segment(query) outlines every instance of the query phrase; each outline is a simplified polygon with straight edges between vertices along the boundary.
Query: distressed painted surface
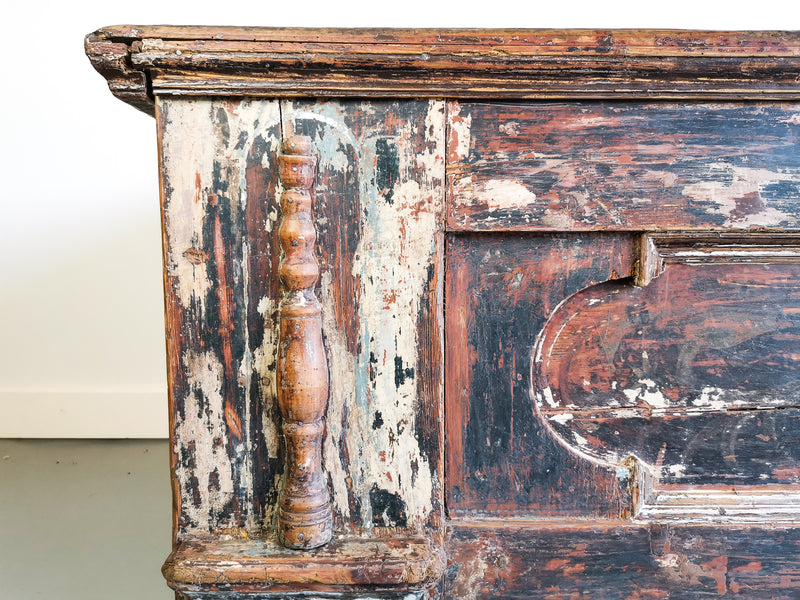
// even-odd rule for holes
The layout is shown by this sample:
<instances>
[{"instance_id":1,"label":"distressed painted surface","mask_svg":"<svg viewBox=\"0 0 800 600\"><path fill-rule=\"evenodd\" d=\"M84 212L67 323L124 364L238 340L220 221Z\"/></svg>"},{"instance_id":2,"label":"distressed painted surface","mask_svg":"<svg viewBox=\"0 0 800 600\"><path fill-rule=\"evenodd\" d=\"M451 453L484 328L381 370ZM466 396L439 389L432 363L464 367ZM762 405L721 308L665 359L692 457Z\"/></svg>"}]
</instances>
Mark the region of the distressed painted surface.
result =
<instances>
[{"instance_id":1,"label":"distressed painted surface","mask_svg":"<svg viewBox=\"0 0 800 600\"><path fill-rule=\"evenodd\" d=\"M797 229L800 219L800 105L757 103L696 104L587 102L564 104L484 104L451 102L449 114L448 167L449 204L448 227L458 230L569 230L610 229L614 230L777 227Z\"/></svg>"},{"instance_id":2,"label":"distressed painted surface","mask_svg":"<svg viewBox=\"0 0 800 600\"><path fill-rule=\"evenodd\" d=\"M179 533L231 528L258 529L263 521L270 521L276 499L276 486L281 470L275 391L276 306L280 297L276 272L279 255L275 224L278 214L275 199L276 165L274 159L280 138L280 116L277 101L235 102L197 100L159 100L158 110L165 247L165 284L175 500Z\"/></svg>"},{"instance_id":3,"label":"distressed painted surface","mask_svg":"<svg viewBox=\"0 0 800 600\"><path fill-rule=\"evenodd\" d=\"M637 491L628 469L584 459L560 443L534 413L529 365L536 337L563 300L595 284L636 276L637 241L627 233L575 233L582 229L795 227L797 189L795 108L767 104L692 107L688 113L672 105L645 104L507 107L470 104L451 117L446 148L444 101L235 102L159 100L166 255L167 323L179 546L165 570L187 597L279 596L297 591L367 596L372 586L392 586L392 593L419 595L442 574L439 540L445 486L451 523L445 597L570 598L789 598L798 584L798 533L787 528L646 526L614 519L629 516ZM330 369L330 398L323 454L334 505L335 535L330 547L302 557L278 547L260 528L271 531L283 458L275 391L276 324L279 297L275 155L282 135L310 135L320 152L316 215L324 340ZM451 234L445 263L443 235L446 157L453 168L451 225L466 214L475 228L532 227L528 219L565 233L537 235ZM460 183L468 173L471 185L484 187L485 213L463 210ZM535 136L573 158L536 154ZM643 351L632 337L624 360L630 368ZM642 295L666 275L656 272L639 280ZM714 359L698 355L697 366L712 378ZM446 314L448 362L443 372L442 317ZM617 138L594 154L593 137ZM767 445L762 429L742 442ZM785 470L774 481L794 484L795 471ZM669 115L692 114L697 128ZM638 406L650 398L648 388L634 396ZM552 175L554 182L539 190L532 184ZM445 264L447 272L447 312L442 299ZM673 282L672 290L693 281L684 276ZM554 192L541 214L536 202ZM607 121L584 118L594 109ZM565 517L565 522L522 521ZM446 446L447 480L440 455ZM625 135L633 153L622 153Z\"/></svg>"},{"instance_id":4,"label":"distressed painted surface","mask_svg":"<svg viewBox=\"0 0 800 600\"><path fill-rule=\"evenodd\" d=\"M441 279L444 170L444 102L298 104L284 105L283 130L311 136L320 152L315 218L322 275L319 294L323 309L324 332L331 372L327 435L323 459L332 490L338 530L359 531L377 526L418 528L441 522L440 404L442 391ZM280 107L274 102L180 101L161 102L159 110L164 194L168 328L174 431L173 446L180 532L243 527L252 532L271 524L282 467L282 447L275 391L275 365L279 290L275 159L280 139Z\"/></svg>"},{"instance_id":5,"label":"distressed painted surface","mask_svg":"<svg viewBox=\"0 0 800 600\"><path fill-rule=\"evenodd\" d=\"M322 279L319 294L323 307L324 334L329 356L330 392L323 460L331 480L335 513L340 527L357 529L384 526L418 528L424 524L440 522L441 498L441 422L439 409L442 391L441 280L444 171L444 103L439 101L391 102L297 102L284 104L284 133L310 136L320 152L316 212Z\"/></svg>"},{"instance_id":6,"label":"distressed painted surface","mask_svg":"<svg viewBox=\"0 0 800 600\"><path fill-rule=\"evenodd\" d=\"M445 599L472 600L485 598L560 600L689 600L701 598L755 600L790 600L796 598L800 579L800 530L795 528L750 528L655 525L633 525L621 522L598 522L591 524L531 524L525 528L495 523L452 528L448 544L452 563L447 570Z\"/></svg>"},{"instance_id":7,"label":"distressed painted surface","mask_svg":"<svg viewBox=\"0 0 800 600\"><path fill-rule=\"evenodd\" d=\"M771 263L763 258L764 264L700 264L672 263L645 287L635 287L628 282L603 284L584 290L562 305L549 321L534 360L536 410L562 441L575 452L610 465L619 465L631 455L644 462L663 483L747 485L800 483L798 435L800 408L800 264Z\"/></svg>"},{"instance_id":8,"label":"distressed painted surface","mask_svg":"<svg viewBox=\"0 0 800 600\"><path fill-rule=\"evenodd\" d=\"M627 479L618 480L614 469L599 467L579 458L558 444L534 414L530 390L530 358L537 337L550 313L567 297L594 283L631 275L634 244L632 237L624 234L541 235L453 235L448 239L446 336L447 358L446 416L447 503L449 515L463 517L475 514L616 516L624 512L627 502Z\"/></svg>"}]
</instances>

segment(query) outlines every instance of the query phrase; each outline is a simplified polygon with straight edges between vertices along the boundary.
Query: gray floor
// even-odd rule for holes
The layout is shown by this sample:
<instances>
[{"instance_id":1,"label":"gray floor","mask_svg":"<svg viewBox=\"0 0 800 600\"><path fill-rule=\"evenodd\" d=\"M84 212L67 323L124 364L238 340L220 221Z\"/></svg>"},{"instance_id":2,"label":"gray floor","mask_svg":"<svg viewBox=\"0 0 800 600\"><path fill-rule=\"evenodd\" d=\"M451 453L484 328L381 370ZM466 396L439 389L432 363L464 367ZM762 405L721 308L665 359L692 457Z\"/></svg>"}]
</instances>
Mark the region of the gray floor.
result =
<instances>
[{"instance_id":1,"label":"gray floor","mask_svg":"<svg viewBox=\"0 0 800 600\"><path fill-rule=\"evenodd\" d=\"M170 500L167 440L18 440L0 439L0 600L21 600L45 598L49 600L135 599L172 600L174 596L161 578L160 567L170 548Z\"/></svg>"}]
</instances>

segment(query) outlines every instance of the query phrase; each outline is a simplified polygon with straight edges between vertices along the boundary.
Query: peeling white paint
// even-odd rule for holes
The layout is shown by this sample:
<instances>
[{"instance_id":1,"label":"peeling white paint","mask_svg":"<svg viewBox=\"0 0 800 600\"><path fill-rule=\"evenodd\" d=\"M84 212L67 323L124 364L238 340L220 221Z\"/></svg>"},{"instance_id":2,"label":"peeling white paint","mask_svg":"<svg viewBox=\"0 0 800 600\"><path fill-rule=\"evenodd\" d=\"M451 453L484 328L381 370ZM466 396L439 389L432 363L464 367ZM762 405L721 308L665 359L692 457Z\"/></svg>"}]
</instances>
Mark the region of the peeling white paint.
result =
<instances>
[{"instance_id":1,"label":"peeling white paint","mask_svg":"<svg viewBox=\"0 0 800 600\"><path fill-rule=\"evenodd\" d=\"M295 119L313 119L322 124L314 140L320 153L321 170L358 169L361 234L351 273L360 284L358 311L360 350L356 356L347 351L346 337L335 319L330 273L322 273L321 295L325 336L328 347L331 389L328 410L328 429L324 449L325 466L333 483L333 504L346 521L357 516L368 528L372 522L370 491L376 486L404 500L409 527L422 525L432 509L434 479L427 459L420 451L415 429L415 410L418 399L417 357L420 345L430 342L417 339L417 323L421 296L427 280L429 265L437 260L435 242L443 207L442 188L444 177L444 101L429 102L424 128L438 133L428 140L428 149L420 154L404 141L418 134L411 130L412 124L400 125L391 138L397 150L400 173L423 173L420 181L405 176L393 186L391 203L379 194L376 187L377 141L386 138L386 132L366 131L357 139L347 126L343 106L329 101L295 113L289 103L285 112L287 123ZM347 480L360 504L361 515L350 515ZM396 357L401 363L401 370L415 370L396 385ZM382 427L373 428L375 412L380 412L387 422ZM349 464L345 464L338 445L345 444L349 453ZM350 156L357 156L357 164L353 165Z\"/></svg>"},{"instance_id":2,"label":"peeling white paint","mask_svg":"<svg viewBox=\"0 0 800 600\"><path fill-rule=\"evenodd\" d=\"M186 250L193 249L209 254L210 249L203 247L203 229L209 194L220 194L229 197L232 205L246 206L247 194L244 172L247 156L257 135L266 132L279 122L279 107L276 101L242 101L232 110L228 103L217 101L181 99L164 104L167 123L162 140L163 172L171 192L164 205L168 239L167 274L174 279L176 294L184 308L188 308L193 299L204 312L206 295L211 288L205 261L193 262L183 255ZM220 190L214 189L214 172L215 164L224 166L233 170L227 180L233 183L224 194ZM228 142L224 146L221 126L214 117L221 108L227 116ZM269 166L269 152L265 152L261 162ZM258 130L252 129L258 122Z\"/></svg>"},{"instance_id":3,"label":"peeling white paint","mask_svg":"<svg viewBox=\"0 0 800 600\"><path fill-rule=\"evenodd\" d=\"M556 401L549 386L547 386L542 390L542 394L545 400L549 406L553 407L557 407L561 405L559 401Z\"/></svg>"},{"instance_id":4,"label":"peeling white paint","mask_svg":"<svg viewBox=\"0 0 800 600\"><path fill-rule=\"evenodd\" d=\"M641 401L654 408L662 409L669 408L671 403L663 394L656 383L650 379L638 379L639 386L634 388L623 389L622 392L632 404Z\"/></svg>"},{"instance_id":5,"label":"peeling white paint","mask_svg":"<svg viewBox=\"0 0 800 600\"><path fill-rule=\"evenodd\" d=\"M271 406L277 408L277 385L275 376L278 339L277 319L275 315L278 307L278 301L268 296L263 296L258 303L257 310L264 320L265 328L262 344L253 351L254 372L260 377L260 387L265 406ZM274 419L268 416L262 419L262 432L264 436L267 451L270 458L277 458L281 434L276 426Z\"/></svg>"},{"instance_id":6,"label":"peeling white paint","mask_svg":"<svg viewBox=\"0 0 800 600\"><path fill-rule=\"evenodd\" d=\"M486 204L490 210L522 208L528 207L536 201L536 195L523 185L517 181L511 180L492 179L479 183L475 188L475 193L478 200Z\"/></svg>"},{"instance_id":7,"label":"peeling white paint","mask_svg":"<svg viewBox=\"0 0 800 600\"><path fill-rule=\"evenodd\" d=\"M162 140L163 170L172 191L164 205L168 240L167 275L174 278L176 285L175 291L184 308L189 306L193 297L197 299L200 307L204 307L205 297L211 287L205 262L194 264L181 254L191 248L207 252L202 246L202 230L207 201L207 190L202 188L210 185L214 160L218 150L212 141L217 139L216 127L211 118L209 103L202 101L169 102L164 111L168 119ZM185 135L188 130L193 135Z\"/></svg>"},{"instance_id":8,"label":"peeling white paint","mask_svg":"<svg viewBox=\"0 0 800 600\"><path fill-rule=\"evenodd\" d=\"M269 145L260 158L262 167L269 169L279 141L276 135L280 114L277 101L247 101L235 102L180 99L159 102L165 120L162 141L162 172L166 186L164 205L168 251L166 269L176 296L184 310L196 307L200 314L192 318L205 319L206 299L214 283L209 279L207 262L214 259L213 249L204 245L209 224L204 222L213 196L230 207L234 231L243 231L247 224L236 220L250 201L270 202L269 214L263 226L270 232L278 216L273 199L255 198L248 194L246 174L247 160L255 142L260 136ZM220 361L221 348L210 348L201 354L185 353L183 359L191 392L183 401L184 420L176 422L176 441L195 444L191 469L182 467L179 459L176 476L184 488L194 475L198 479L199 502L190 489L181 490L182 509L190 524L202 528L231 526L216 519L232 496L234 488L231 460L226 454L228 443L222 383L224 368ZM242 238L240 249L243 261L228 265L229 274L244 293L238 300L246 312L253 301L268 325L260 347L252 349L247 326L243 331L244 353L240 363L231 365L236 377L237 393L249 399L254 384L265 397L265 404L275 406L275 382L268 372L269 365L274 363L276 336L272 302L269 298L249 298L248 258L255 251L269 254L270 248L251 249L249 240ZM254 408L248 401L241 416L241 442L232 449L241 468L236 486L243 504L252 504L252 456L255 434L249 426ZM266 418L263 423L267 451L272 458L278 455L279 438L273 420ZM260 527L260 516L246 511L245 527L252 530ZM175 447L179 457L188 453L187 447ZM209 481L213 477L219 480L219 491ZM226 184L217 188L215 177ZM221 177L214 176L216 168L222 170Z\"/></svg>"},{"instance_id":9,"label":"peeling white paint","mask_svg":"<svg viewBox=\"0 0 800 600\"><path fill-rule=\"evenodd\" d=\"M707 387L702 388L700 397L692 401L693 406L701 407L713 410L725 410L729 404L722 398L725 392L723 389L716 387Z\"/></svg>"},{"instance_id":10,"label":"peeling white paint","mask_svg":"<svg viewBox=\"0 0 800 600\"><path fill-rule=\"evenodd\" d=\"M469 155L471 140L471 130L472 116L469 114L462 116L460 113L460 104L454 103L450 105L456 109L451 113L449 121L450 133L450 140L456 142L455 146L451 146L450 151L455 154L456 158L460 160L466 159Z\"/></svg>"},{"instance_id":11,"label":"peeling white paint","mask_svg":"<svg viewBox=\"0 0 800 600\"><path fill-rule=\"evenodd\" d=\"M778 122L783 123L794 125L800 125L800 113L794 113L787 118L779 120Z\"/></svg>"},{"instance_id":12,"label":"peeling white paint","mask_svg":"<svg viewBox=\"0 0 800 600\"><path fill-rule=\"evenodd\" d=\"M196 504L191 490L181 489L183 513L194 523L203 524L209 522L209 515L222 512L223 506L233 498L233 485L231 465L226 453L228 439L225 428L219 425L224 422L224 401L222 389L223 366L212 352L197 353L188 350L183 357L183 364L189 384L190 393L183 399L184 411L183 420L179 415L175 425L174 451L177 457L176 472L179 482L185 485L193 476L197 478L199 491ZM183 457L191 457L192 467L188 470L184 465ZM217 480L219 489L211 485L212 479ZM193 445L193 450L188 448L189 443Z\"/></svg>"},{"instance_id":13,"label":"peeling white paint","mask_svg":"<svg viewBox=\"0 0 800 600\"><path fill-rule=\"evenodd\" d=\"M725 162L717 162L709 166L711 177L717 176L721 179L733 179L728 184L717 180L705 181L688 185L683 188L683 194L698 202L717 205L713 212L727 216L724 226L740 228L746 227L775 225L783 223L796 224L797 220L794 216L783 212L773 207L765 207L759 211L747 214L738 214L737 201L750 195L759 195L762 188L767 185L780 183L785 181L800 182L800 174L796 173L770 171L765 169L736 166Z\"/></svg>"},{"instance_id":14,"label":"peeling white paint","mask_svg":"<svg viewBox=\"0 0 800 600\"><path fill-rule=\"evenodd\" d=\"M516 121L508 121L500 124L498 128L500 132L510 136L517 136L519 132L519 123Z\"/></svg>"},{"instance_id":15,"label":"peeling white paint","mask_svg":"<svg viewBox=\"0 0 800 600\"><path fill-rule=\"evenodd\" d=\"M576 443L580 446L589 447L589 445L588 440L579 434L575 431L571 431L572 435Z\"/></svg>"},{"instance_id":16,"label":"peeling white paint","mask_svg":"<svg viewBox=\"0 0 800 600\"><path fill-rule=\"evenodd\" d=\"M682 464L675 464L667 467L668 472L673 476L680 477L684 475L686 470L686 465Z\"/></svg>"},{"instance_id":17,"label":"peeling white paint","mask_svg":"<svg viewBox=\"0 0 800 600\"><path fill-rule=\"evenodd\" d=\"M573 419L573 415L570 413L558 413L560 414L553 415L549 417L550 421L553 421L563 425L563 424L568 422Z\"/></svg>"},{"instance_id":18,"label":"peeling white paint","mask_svg":"<svg viewBox=\"0 0 800 600\"><path fill-rule=\"evenodd\" d=\"M351 434L349 429L352 424L368 422L368 415L359 410L354 400L355 388L355 357L348 351L345 331L338 326L335 314L335 301L331 284L331 272L325 271L321 275L320 296L322 307L323 327L327 352L330 381L326 420L327 433L323 446L324 467L332 484L332 502L337 513L342 515L346 523L352 518L349 505L347 483L350 465L343 464L338 445L342 443L355 453L364 436ZM348 410L348 418L345 424L344 411ZM355 414L350 414L351 410L359 411Z\"/></svg>"}]
</instances>

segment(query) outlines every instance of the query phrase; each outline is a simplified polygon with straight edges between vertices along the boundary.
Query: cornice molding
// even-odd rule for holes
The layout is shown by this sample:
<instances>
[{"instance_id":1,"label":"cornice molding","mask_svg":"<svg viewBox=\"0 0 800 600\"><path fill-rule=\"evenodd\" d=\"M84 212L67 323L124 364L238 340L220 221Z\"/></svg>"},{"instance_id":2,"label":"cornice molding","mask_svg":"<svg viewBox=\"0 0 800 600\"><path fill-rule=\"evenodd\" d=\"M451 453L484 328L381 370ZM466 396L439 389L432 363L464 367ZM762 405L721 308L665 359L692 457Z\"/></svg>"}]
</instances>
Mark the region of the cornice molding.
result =
<instances>
[{"instance_id":1,"label":"cornice molding","mask_svg":"<svg viewBox=\"0 0 800 600\"><path fill-rule=\"evenodd\" d=\"M319 29L230 27L117 26L100 29L86 37L86 52L96 69L108 80L111 91L118 97L151 114L155 95L289 97L446 97L462 99L740 99L800 99L800 31L722 32L667 30L501 30Z\"/></svg>"}]
</instances>

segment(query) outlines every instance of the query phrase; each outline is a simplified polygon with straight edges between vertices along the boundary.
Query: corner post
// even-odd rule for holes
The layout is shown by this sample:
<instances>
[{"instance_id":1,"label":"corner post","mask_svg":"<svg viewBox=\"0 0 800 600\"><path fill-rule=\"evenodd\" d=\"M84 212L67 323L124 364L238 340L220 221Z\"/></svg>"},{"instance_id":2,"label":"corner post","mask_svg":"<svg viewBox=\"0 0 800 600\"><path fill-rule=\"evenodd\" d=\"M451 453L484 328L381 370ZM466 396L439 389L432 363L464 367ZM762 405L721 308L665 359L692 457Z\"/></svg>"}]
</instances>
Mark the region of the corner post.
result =
<instances>
[{"instance_id":1,"label":"corner post","mask_svg":"<svg viewBox=\"0 0 800 600\"><path fill-rule=\"evenodd\" d=\"M279 500L278 535L280 543L289 548L308 549L323 545L330 540L332 532L332 513L327 481L322 468L321 445L325 427L324 421L328 396L328 368L322 336L321 306L314 291L319 275L319 269L314 253L316 234L312 218L313 190L317 161L313 140L304 136L292 136L285 140L279 158L279 174L283 189L281 196L282 219L279 230L279 239L284 256L279 270L284 291L280 311L280 337L277 360L278 400L283 421L283 433L286 444L285 477Z\"/></svg>"}]
</instances>

